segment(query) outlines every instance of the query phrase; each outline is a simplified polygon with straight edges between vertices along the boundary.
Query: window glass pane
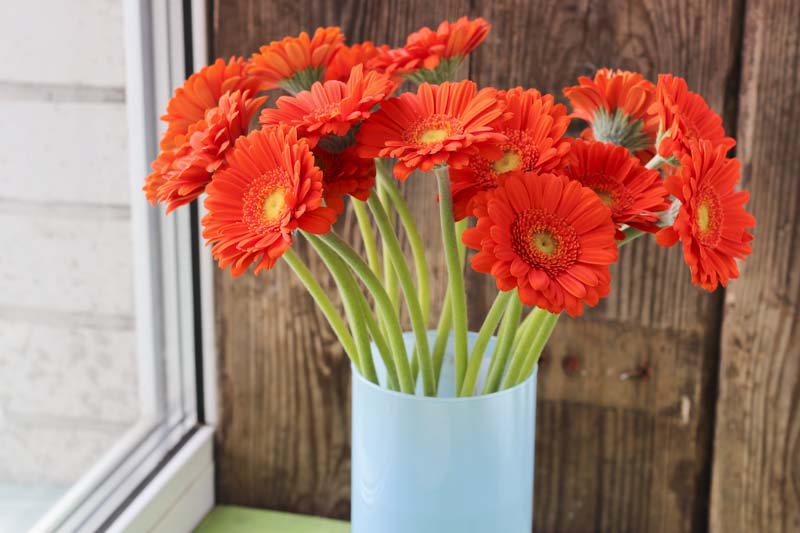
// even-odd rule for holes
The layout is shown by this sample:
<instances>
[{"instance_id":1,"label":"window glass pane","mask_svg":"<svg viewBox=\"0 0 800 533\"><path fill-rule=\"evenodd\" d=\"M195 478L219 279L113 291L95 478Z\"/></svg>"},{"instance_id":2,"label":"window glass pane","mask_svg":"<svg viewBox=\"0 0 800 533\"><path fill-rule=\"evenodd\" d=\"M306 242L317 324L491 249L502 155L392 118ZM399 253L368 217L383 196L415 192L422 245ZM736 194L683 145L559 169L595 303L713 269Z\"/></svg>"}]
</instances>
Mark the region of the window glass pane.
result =
<instances>
[{"instance_id":1,"label":"window glass pane","mask_svg":"<svg viewBox=\"0 0 800 533\"><path fill-rule=\"evenodd\" d=\"M103 0L80 1L39 0L6 3L0 22L0 114L4 120L0 133L0 184L0 239L3 249L0 258L0 531L25 531L140 421L139 379L133 291L131 197L128 169L122 2Z\"/></svg>"}]
</instances>

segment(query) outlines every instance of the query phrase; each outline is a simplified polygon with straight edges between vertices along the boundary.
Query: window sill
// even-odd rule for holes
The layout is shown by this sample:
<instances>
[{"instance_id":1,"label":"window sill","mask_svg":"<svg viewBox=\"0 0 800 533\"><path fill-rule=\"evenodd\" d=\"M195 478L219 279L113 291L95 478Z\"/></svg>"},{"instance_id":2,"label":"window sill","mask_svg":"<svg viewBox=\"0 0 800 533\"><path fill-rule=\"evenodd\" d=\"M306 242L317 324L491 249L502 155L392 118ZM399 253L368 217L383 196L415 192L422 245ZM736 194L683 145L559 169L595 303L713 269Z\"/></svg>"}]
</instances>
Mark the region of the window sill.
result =
<instances>
[{"instance_id":1,"label":"window sill","mask_svg":"<svg viewBox=\"0 0 800 533\"><path fill-rule=\"evenodd\" d=\"M214 500L213 429L207 425L199 428L161 468L143 489L108 527L109 533L147 531L153 533L174 533L180 531L192 531L208 512L212 510Z\"/></svg>"},{"instance_id":2,"label":"window sill","mask_svg":"<svg viewBox=\"0 0 800 533\"><path fill-rule=\"evenodd\" d=\"M323 518L300 516L287 513L246 508L235 506L218 506L211 511L197 528L194 533L340 533L349 533L350 528L348 523Z\"/></svg>"}]
</instances>

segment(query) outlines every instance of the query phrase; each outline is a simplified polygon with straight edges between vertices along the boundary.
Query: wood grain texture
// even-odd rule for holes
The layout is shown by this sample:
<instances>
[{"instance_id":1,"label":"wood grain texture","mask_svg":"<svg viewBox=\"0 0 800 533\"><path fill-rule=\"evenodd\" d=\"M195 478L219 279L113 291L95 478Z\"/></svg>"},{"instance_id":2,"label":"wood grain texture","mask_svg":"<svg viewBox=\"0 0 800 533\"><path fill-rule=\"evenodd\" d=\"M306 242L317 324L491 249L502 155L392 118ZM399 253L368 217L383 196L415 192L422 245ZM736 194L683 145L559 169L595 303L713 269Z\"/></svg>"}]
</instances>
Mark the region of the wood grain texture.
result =
<instances>
[{"instance_id":1,"label":"wood grain texture","mask_svg":"<svg viewBox=\"0 0 800 533\"><path fill-rule=\"evenodd\" d=\"M800 274L800 181L800 139L797 135L797 125L800 120L800 3L792 0L748 0L747 5L738 132L739 136L738 153L743 167L743 185L752 195L748 209L758 217L753 257L743 266L741 278L728 289L725 304L713 476L711 530L716 533L732 533L758 531L776 533L800 531Z\"/></svg>"},{"instance_id":2,"label":"wood grain texture","mask_svg":"<svg viewBox=\"0 0 800 533\"><path fill-rule=\"evenodd\" d=\"M705 531L707 523L712 414L717 375L720 298L694 289L678 249L662 250L650 242L637 242L622 252L610 298L578 320L561 321L540 374L537 431L535 524L536 531ZM522 0L425 2L413 0L323 2L319 0L216 0L214 7L215 54L247 54L262 43L320 25L340 25L352 41L367 39L399 46L409 31L466 14L485 17L495 25L488 39L469 61L469 75L481 85L531 86L560 95L560 88L604 65L639 70L653 78L659 71L680 74L720 112L735 111L736 96L729 93L738 81L741 0L610 0ZM349 473L348 364L328 327L283 265L265 276L217 277L221 383L221 429L218 435L218 495L219 501L340 517L348 514ZM433 180L419 175L407 181L404 190L420 220L433 272L434 313L441 300L444 279ZM473 273L468 275L471 324L475 327L495 293L490 279ZM354 239L355 229L349 213L339 230ZM646 369L641 377L623 378Z\"/></svg>"}]
</instances>

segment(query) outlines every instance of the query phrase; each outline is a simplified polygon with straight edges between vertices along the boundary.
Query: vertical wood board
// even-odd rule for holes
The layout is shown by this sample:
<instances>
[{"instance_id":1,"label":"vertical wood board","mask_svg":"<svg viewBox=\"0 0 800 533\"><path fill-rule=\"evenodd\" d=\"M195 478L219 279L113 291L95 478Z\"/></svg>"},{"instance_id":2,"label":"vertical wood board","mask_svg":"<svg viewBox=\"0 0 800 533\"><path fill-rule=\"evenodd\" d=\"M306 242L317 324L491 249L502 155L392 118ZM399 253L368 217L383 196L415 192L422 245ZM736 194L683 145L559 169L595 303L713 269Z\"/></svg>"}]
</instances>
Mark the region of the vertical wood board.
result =
<instances>
[{"instance_id":1,"label":"vertical wood board","mask_svg":"<svg viewBox=\"0 0 800 533\"><path fill-rule=\"evenodd\" d=\"M752 192L748 208L757 218L753 256L742 268L741 278L729 286L726 296L722 342L711 504L711 530L715 533L754 532L786 533L800 531L800 214L800 158L800 139L797 134L800 110L800 3L792 0L748 0L745 23L737 150L742 163L743 187Z\"/></svg>"}]
</instances>

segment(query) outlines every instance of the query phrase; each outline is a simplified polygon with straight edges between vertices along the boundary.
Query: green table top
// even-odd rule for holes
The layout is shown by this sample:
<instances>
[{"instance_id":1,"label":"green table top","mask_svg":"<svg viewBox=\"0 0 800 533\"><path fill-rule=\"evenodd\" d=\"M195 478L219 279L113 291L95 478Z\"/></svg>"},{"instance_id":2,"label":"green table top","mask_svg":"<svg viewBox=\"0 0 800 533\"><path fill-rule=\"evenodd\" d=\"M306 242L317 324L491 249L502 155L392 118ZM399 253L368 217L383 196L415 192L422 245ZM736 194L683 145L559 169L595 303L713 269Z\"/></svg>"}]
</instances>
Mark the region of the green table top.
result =
<instances>
[{"instance_id":1,"label":"green table top","mask_svg":"<svg viewBox=\"0 0 800 533\"><path fill-rule=\"evenodd\" d=\"M287 513L233 506L217 506L206 517L194 532L199 533L343 533L349 533L350 529L348 523L323 518L295 515Z\"/></svg>"}]
</instances>

